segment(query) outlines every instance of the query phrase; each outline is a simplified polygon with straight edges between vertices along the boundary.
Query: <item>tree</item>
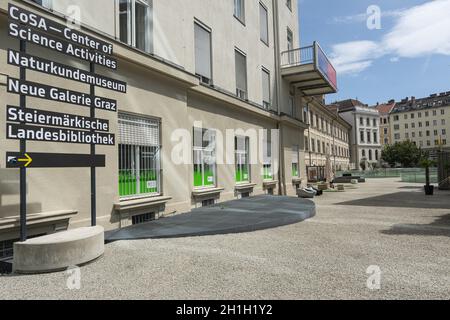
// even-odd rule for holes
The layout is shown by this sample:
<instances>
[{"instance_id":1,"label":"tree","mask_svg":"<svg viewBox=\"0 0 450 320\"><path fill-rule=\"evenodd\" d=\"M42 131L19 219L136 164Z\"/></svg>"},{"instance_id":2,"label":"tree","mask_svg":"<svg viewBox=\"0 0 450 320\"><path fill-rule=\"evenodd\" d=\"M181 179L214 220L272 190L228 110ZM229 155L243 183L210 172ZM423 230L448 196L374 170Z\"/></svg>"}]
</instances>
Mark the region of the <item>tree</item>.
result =
<instances>
[{"instance_id":1,"label":"tree","mask_svg":"<svg viewBox=\"0 0 450 320\"><path fill-rule=\"evenodd\" d=\"M415 144L408 140L403 142L398 142L393 145L386 145L382 153L382 160L388 163L392 168L398 163L402 165L402 167L416 167L419 163L422 157L422 151Z\"/></svg>"}]
</instances>

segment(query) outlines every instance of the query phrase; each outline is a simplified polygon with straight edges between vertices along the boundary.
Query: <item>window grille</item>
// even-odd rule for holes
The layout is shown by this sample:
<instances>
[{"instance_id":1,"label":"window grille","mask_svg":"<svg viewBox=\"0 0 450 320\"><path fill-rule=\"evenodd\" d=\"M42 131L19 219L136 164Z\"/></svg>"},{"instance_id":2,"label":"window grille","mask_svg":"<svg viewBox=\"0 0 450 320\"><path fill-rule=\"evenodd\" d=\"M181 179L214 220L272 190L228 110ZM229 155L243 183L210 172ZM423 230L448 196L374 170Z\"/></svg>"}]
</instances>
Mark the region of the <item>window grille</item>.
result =
<instances>
[{"instance_id":1,"label":"window grille","mask_svg":"<svg viewBox=\"0 0 450 320\"><path fill-rule=\"evenodd\" d=\"M142 195L156 195L161 193L161 180L160 157L161 146L160 145L160 125L159 121L137 116L125 114L119 114L119 193L121 197L126 197Z\"/></svg>"}]
</instances>

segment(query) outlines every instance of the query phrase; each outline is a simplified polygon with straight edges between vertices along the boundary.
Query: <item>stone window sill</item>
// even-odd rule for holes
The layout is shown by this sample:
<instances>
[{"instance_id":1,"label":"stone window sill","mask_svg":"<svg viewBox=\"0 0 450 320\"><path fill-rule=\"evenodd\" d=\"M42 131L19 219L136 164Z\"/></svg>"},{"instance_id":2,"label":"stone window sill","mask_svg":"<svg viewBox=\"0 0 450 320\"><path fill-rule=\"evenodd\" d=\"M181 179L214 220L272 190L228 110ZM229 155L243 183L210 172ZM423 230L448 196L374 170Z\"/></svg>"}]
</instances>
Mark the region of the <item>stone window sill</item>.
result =
<instances>
[{"instance_id":1,"label":"stone window sill","mask_svg":"<svg viewBox=\"0 0 450 320\"><path fill-rule=\"evenodd\" d=\"M158 196L154 197L150 197L137 199L124 200L114 204L114 209L120 212L123 211L133 210L137 209L141 209L149 207L154 207L159 206L165 204L170 200L173 199L169 196Z\"/></svg>"}]
</instances>

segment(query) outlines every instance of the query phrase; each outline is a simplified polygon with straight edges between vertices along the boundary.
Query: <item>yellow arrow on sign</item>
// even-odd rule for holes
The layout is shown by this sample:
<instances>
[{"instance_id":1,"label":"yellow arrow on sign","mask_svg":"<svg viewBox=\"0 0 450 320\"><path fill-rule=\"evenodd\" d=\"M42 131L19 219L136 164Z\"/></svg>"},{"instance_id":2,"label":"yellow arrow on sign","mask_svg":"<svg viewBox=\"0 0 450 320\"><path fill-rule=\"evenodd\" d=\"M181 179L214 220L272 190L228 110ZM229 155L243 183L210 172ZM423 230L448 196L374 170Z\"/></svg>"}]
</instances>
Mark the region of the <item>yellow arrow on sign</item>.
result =
<instances>
[{"instance_id":1,"label":"yellow arrow on sign","mask_svg":"<svg viewBox=\"0 0 450 320\"><path fill-rule=\"evenodd\" d=\"M23 159L18 159L19 162L26 162L26 165L25 163L24 167L28 167L32 162L33 161L31 157L27 154L25 154L25 157L27 158Z\"/></svg>"}]
</instances>

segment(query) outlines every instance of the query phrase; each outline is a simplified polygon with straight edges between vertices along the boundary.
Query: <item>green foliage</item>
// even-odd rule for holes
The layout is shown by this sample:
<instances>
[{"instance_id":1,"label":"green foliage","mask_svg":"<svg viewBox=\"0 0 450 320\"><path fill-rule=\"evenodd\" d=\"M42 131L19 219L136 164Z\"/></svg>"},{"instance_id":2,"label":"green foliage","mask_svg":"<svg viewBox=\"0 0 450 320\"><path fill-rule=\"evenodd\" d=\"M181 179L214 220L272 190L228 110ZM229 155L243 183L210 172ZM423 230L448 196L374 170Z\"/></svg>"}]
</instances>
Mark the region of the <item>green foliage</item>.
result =
<instances>
[{"instance_id":1,"label":"green foliage","mask_svg":"<svg viewBox=\"0 0 450 320\"><path fill-rule=\"evenodd\" d=\"M382 160L388 163L393 168L397 163L401 164L403 168L414 167L418 165L422 157L422 151L415 144L410 141L406 141L397 143L393 145L386 145L382 153Z\"/></svg>"}]
</instances>

